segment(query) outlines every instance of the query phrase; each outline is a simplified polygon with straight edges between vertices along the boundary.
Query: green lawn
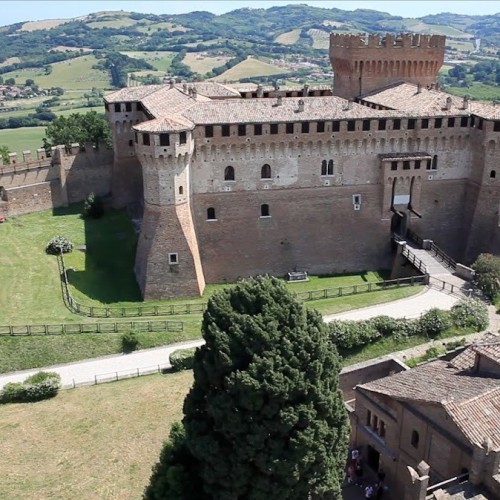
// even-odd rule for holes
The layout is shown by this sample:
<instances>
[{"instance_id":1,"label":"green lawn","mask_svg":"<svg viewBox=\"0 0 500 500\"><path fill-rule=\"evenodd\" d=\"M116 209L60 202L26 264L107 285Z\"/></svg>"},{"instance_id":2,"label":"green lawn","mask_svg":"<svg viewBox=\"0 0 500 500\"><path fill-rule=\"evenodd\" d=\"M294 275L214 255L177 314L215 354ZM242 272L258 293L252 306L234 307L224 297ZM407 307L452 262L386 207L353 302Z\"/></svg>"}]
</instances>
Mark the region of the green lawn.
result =
<instances>
[{"instance_id":1,"label":"green lawn","mask_svg":"<svg viewBox=\"0 0 500 500\"><path fill-rule=\"evenodd\" d=\"M138 51L130 52L124 51L120 53L128 56L132 58L142 59L149 63L158 71L167 72L170 67L172 60L176 54L175 52L165 51L158 51L150 52Z\"/></svg>"},{"instance_id":2,"label":"green lawn","mask_svg":"<svg viewBox=\"0 0 500 500\"><path fill-rule=\"evenodd\" d=\"M22 151L29 150L32 152L33 157L36 157L36 150L42 146L42 138L45 137L45 127L22 127L15 129L6 129L0 130L0 145L3 145L7 146L10 152L17 152L20 159L22 159Z\"/></svg>"}]
</instances>

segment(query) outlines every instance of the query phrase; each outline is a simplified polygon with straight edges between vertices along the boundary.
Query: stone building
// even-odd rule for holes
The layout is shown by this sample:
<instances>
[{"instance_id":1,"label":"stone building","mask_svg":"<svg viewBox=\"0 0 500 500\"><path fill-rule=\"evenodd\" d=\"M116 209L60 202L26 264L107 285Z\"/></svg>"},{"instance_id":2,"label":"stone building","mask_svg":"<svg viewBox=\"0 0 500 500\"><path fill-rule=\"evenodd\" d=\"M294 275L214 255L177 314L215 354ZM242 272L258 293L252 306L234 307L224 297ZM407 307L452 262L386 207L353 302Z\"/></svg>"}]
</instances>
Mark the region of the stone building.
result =
<instances>
[{"instance_id":1,"label":"stone building","mask_svg":"<svg viewBox=\"0 0 500 500\"><path fill-rule=\"evenodd\" d=\"M359 447L366 463L375 471L384 470L391 498L405 500L477 498L500 499L500 341L493 336L486 341L472 345L450 361L438 360L367 383L358 385L355 390L354 412L351 416L352 431L351 436L354 446ZM466 496L460 496L460 492L467 492Z\"/></svg>"},{"instance_id":2,"label":"stone building","mask_svg":"<svg viewBox=\"0 0 500 500\"><path fill-rule=\"evenodd\" d=\"M330 57L336 74L333 87L278 88L253 85L223 85L211 82L160 85L126 88L105 96L106 113L112 127L115 155L112 176L112 193L117 207L138 201L144 210L134 269L144 298L198 295L207 282L233 281L239 277L264 273L282 275L294 270L316 273L333 273L391 267L391 233L404 234L408 228L434 241L456 259L469 264L479 252L499 250L498 174L500 118L493 103L472 102L440 91L435 77L443 60L445 37L420 35L378 36L331 35Z\"/></svg>"}]
</instances>

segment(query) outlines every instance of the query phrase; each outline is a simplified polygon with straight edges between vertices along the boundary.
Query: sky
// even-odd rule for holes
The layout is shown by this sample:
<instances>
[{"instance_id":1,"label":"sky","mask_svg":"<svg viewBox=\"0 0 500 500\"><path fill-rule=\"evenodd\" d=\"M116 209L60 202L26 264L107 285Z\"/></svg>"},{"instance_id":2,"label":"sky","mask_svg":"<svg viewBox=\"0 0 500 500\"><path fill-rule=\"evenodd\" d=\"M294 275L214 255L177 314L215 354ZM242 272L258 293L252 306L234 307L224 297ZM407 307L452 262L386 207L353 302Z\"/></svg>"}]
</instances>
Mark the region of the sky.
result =
<instances>
[{"instance_id":1,"label":"sky","mask_svg":"<svg viewBox=\"0 0 500 500\"><path fill-rule=\"evenodd\" d=\"M13 24L18 22L51 19L63 19L76 17L104 10L119 10L158 14L176 14L202 10L220 14L233 10L246 7L253 8L267 8L277 5L283 6L293 3L300 3L323 8L337 8L345 10L370 9L405 17L420 17L430 14L445 12L480 15L500 13L500 0L459 1L421 0L364 1L352 0L345 1L319 0L230 0L221 1L201 0L196 1L186 0L131 1L113 0L95 1L61 0L57 1L45 0L0 0L0 26Z\"/></svg>"}]
</instances>

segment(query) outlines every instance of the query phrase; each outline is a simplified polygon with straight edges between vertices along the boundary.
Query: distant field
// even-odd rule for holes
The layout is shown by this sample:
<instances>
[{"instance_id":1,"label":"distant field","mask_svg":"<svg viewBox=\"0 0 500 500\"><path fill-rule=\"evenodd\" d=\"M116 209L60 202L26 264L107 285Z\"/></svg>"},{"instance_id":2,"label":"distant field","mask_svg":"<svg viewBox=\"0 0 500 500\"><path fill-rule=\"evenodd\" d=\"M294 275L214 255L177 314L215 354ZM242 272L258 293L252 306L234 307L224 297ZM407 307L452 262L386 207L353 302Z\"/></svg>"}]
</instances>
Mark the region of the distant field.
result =
<instances>
[{"instance_id":1,"label":"distant field","mask_svg":"<svg viewBox=\"0 0 500 500\"><path fill-rule=\"evenodd\" d=\"M10 72L3 75L4 81L8 78L14 78L17 82L21 83L30 78L34 80L36 84L46 88L51 87L61 87L65 89L84 90L89 90L93 87L101 89L111 89L110 77L107 72L93 69L91 67L97 63L97 59L92 55L86 55L52 64L52 74L46 75L43 68L23 69Z\"/></svg>"},{"instance_id":2,"label":"distant field","mask_svg":"<svg viewBox=\"0 0 500 500\"><path fill-rule=\"evenodd\" d=\"M301 30L297 29L284 33L281 34L275 38L275 42L287 45L289 45L293 44L297 42L299 38Z\"/></svg>"},{"instance_id":3,"label":"distant field","mask_svg":"<svg viewBox=\"0 0 500 500\"><path fill-rule=\"evenodd\" d=\"M31 150L34 156L37 148L40 148L42 144L42 138L45 137L45 127L21 127L23 128L11 129L6 129L0 130L0 145L6 145L11 152L17 152L19 157L22 158L22 150Z\"/></svg>"},{"instance_id":4,"label":"distant field","mask_svg":"<svg viewBox=\"0 0 500 500\"><path fill-rule=\"evenodd\" d=\"M9 57L11 58L7 58L4 62L0 63L0 67L7 66L15 63L19 63L21 61L19 57Z\"/></svg>"},{"instance_id":5,"label":"distant field","mask_svg":"<svg viewBox=\"0 0 500 500\"><path fill-rule=\"evenodd\" d=\"M65 23L68 22L68 19L50 19L52 20L47 20L28 22L21 27L20 31L33 31L37 30L50 29Z\"/></svg>"},{"instance_id":6,"label":"distant field","mask_svg":"<svg viewBox=\"0 0 500 500\"><path fill-rule=\"evenodd\" d=\"M473 35L470 34L447 25L438 25L428 24L423 22L419 20L411 19L405 19L404 22L408 28L411 28L411 31L418 33L428 33L441 35L452 36L458 38L469 38Z\"/></svg>"},{"instance_id":7,"label":"distant field","mask_svg":"<svg viewBox=\"0 0 500 500\"><path fill-rule=\"evenodd\" d=\"M321 49L325 49L329 48L329 44L330 34L325 31L317 29L309 29L308 34L313 38L313 48Z\"/></svg>"},{"instance_id":8,"label":"distant field","mask_svg":"<svg viewBox=\"0 0 500 500\"><path fill-rule=\"evenodd\" d=\"M129 18L123 17L118 18L110 20L96 21L86 23L86 27L87 26L93 29L105 28L112 28L127 27L132 26L138 23L140 21Z\"/></svg>"},{"instance_id":9,"label":"distant field","mask_svg":"<svg viewBox=\"0 0 500 500\"><path fill-rule=\"evenodd\" d=\"M219 56L215 57L207 57L203 56L199 53L193 52L188 52L182 62L190 67L192 71L202 74L206 73L212 70L213 68L224 65L227 61L231 59L230 57Z\"/></svg>"},{"instance_id":10,"label":"distant field","mask_svg":"<svg viewBox=\"0 0 500 500\"><path fill-rule=\"evenodd\" d=\"M222 74L211 80L216 81L238 81L242 78L246 78L254 76L264 76L276 74L289 73L286 69L275 66L258 60L253 58L248 58Z\"/></svg>"},{"instance_id":11,"label":"distant field","mask_svg":"<svg viewBox=\"0 0 500 500\"><path fill-rule=\"evenodd\" d=\"M500 90L499 86L487 85L480 82L473 82L470 87L458 87L446 86L445 90L450 93L460 96L469 95L472 99L487 100L495 100L499 98L500 94Z\"/></svg>"},{"instance_id":12,"label":"distant field","mask_svg":"<svg viewBox=\"0 0 500 500\"><path fill-rule=\"evenodd\" d=\"M60 52L76 51L83 52L92 52L93 49L84 47L74 47L68 46L60 45L50 49L52 50Z\"/></svg>"},{"instance_id":13,"label":"distant field","mask_svg":"<svg viewBox=\"0 0 500 500\"><path fill-rule=\"evenodd\" d=\"M474 50L475 46L475 44L471 41L461 41L449 39L446 40L446 45L447 45L457 50L467 52Z\"/></svg>"},{"instance_id":14,"label":"distant field","mask_svg":"<svg viewBox=\"0 0 500 500\"><path fill-rule=\"evenodd\" d=\"M190 31L190 28L168 22L162 22L158 23L152 23L145 26L141 26L137 27L138 31L145 33L152 33L156 31L169 31L167 32L178 31L183 32Z\"/></svg>"},{"instance_id":15,"label":"distant field","mask_svg":"<svg viewBox=\"0 0 500 500\"><path fill-rule=\"evenodd\" d=\"M120 53L136 59L142 59L152 65L156 70L166 72L170 67L172 60L176 54L175 52L165 51L156 51L152 52L138 51L124 51Z\"/></svg>"}]
</instances>

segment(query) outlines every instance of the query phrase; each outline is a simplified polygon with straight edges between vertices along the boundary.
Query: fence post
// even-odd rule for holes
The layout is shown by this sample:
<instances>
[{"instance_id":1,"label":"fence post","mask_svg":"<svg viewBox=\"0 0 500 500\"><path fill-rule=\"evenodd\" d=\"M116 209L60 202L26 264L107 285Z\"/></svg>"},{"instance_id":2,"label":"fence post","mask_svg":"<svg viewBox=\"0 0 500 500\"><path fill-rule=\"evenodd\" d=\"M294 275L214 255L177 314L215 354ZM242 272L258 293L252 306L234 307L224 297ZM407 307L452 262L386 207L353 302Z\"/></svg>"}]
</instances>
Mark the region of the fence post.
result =
<instances>
[{"instance_id":1,"label":"fence post","mask_svg":"<svg viewBox=\"0 0 500 500\"><path fill-rule=\"evenodd\" d=\"M97 385L97 375L94 375L95 385Z\"/></svg>"}]
</instances>

